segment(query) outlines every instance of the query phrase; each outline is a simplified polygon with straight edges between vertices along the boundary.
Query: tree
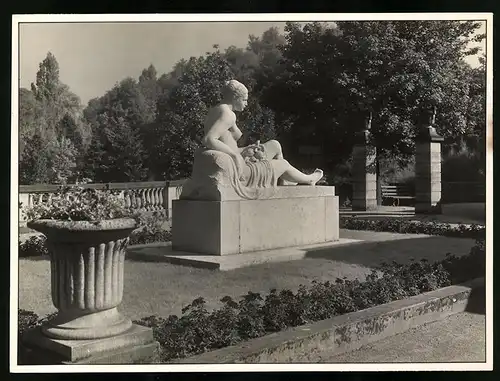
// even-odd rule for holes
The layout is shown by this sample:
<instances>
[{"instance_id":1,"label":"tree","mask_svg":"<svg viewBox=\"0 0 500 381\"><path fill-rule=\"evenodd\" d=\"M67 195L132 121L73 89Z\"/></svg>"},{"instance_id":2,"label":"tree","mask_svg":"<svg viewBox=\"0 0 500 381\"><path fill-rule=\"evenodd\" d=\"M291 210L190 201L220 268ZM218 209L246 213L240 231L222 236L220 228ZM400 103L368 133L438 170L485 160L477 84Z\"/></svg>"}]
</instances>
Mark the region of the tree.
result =
<instances>
[{"instance_id":1,"label":"tree","mask_svg":"<svg viewBox=\"0 0 500 381\"><path fill-rule=\"evenodd\" d=\"M468 101L466 115L466 130L471 133L468 134L466 142L471 149L485 154L486 132L486 57L484 55L480 57L480 67L469 69L469 76L466 80L469 84L469 88Z\"/></svg>"},{"instance_id":2,"label":"tree","mask_svg":"<svg viewBox=\"0 0 500 381\"><path fill-rule=\"evenodd\" d=\"M49 182L50 176L49 170L50 164L50 152L48 148L48 142L43 137L39 131L36 131L33 135L27 138L23 154L20 159L19 166L19 183L23 185L37 184L41 184Z\"/></svg>"},{"instance_id":3,"label":"tree","mask_svg":"<svg viewBox=\"0 0 500 381\"><path fill-rule=\"evenodd\" d=\"M228 80L233 79L251 78L247 71L250 67L243 63L249 56L234 47L221 53L215 45L215 50L200 57L194 57L182 64L182 74L177 79L177 84L168 92L161 95L158 102L158 116L153 130L156 137L152 155L155 159L153 165L153 172L160 178L176 179L190 176L194 157L194 152L201 144L204 121L210 107L216 105L221 99L223 87ZM255 95L250 92L248 106L244 113L238 118L238 123L245 135L244 141L263 140L274 136L274 119L272 111L260 105Z\"/></svg>"},{"instance_id":4,"label":"tree","mask_svg":"<svg viewBox=\"0 0 500 381\"><path fill-rule=\"evenodd\" d=\"M66 184L73 178L75 174L76 162L78 153L74 145L71 140L63 136L54 142L51 148L51 153L49 161L50 165L49 174L49 179L50 183L61 184Z\"/></svg>"},{"instance_id":5,"label":"tree","mask_svg":"<svg viewBox=\"0 0 500 381\"><path fill-rule=\"evenodd\" d=\"M266 107L261 105L256 97L250 97L248 107L241 113L238 124L244 126L242 130L243 135L238 145L246 145L254 143L259 140L265 142L271 139L275 139L277 137L275 127L275 116L273 111Z\"/></svg>"},{"instance_id":6,"label":"tree","mask_svg":"<svg viewBox=\"0 0 500 381\"><path fill-rule=\"evenodd\" d=\"M28 139L36 132L39 127L41 108L40 102L36 99L34 93L22 87L19 92L19 142L20 144L19 153L22 157L25 145Z\"/></svg>"},{"instance_id":7,"label":"tree","mask_svg":"<svg viewBox=\"0 0 500 381\"><path fill-rule=\"evenodd\" d=\"M59 140L64 139L69 139L77 151L83 153L87 147L90 140L90 128L84 121L79 118L75 120L75 116L71 115L70 113L66 113L60 120L56 126L56 130L57 134Z\"/></svg>"},{"instance_id":8,"label":"tree","mask_svg":"<svg viewBox=\"0 0 500 381\"><path fill-rule=\"evenodd\" d=\"M158 88L157 103L160 101L164 103L173 89L179 85L179 80L186 69L187 65L187 60L181 58L174 66L171 72L167 74L164 74L158 78Z\"/></svg>"},{"instance_id":9,"label":"tree","mask_svg":"<svg viewBox=\"0 0 500 381\"><path fill-rule=\"evenodd\" d=\"M156 164L154 170L158 177L166 177L171 179L190 176L195 151L200 145L204 120L209 108L220 101L222 86L234 77L229 64L218 50L200 57L191 57L184 66L182 75L178 79L178 84L167 94L163 93L158 102L158 114L155 133L157 138L155 147L152 149Z\"/></svg>"},{"instance_id":10,"label":"tree","mask_svg":"<svg viewBox=\"0 0 500 381\"><path fill-rule=\"evenodd\" d=\"M144 123L152 123L156 116L156 105L159 91L159 87L157 75L157 72L154 66L151 64L148 68L143 70L139 78L138 85L139 89L144 97L145 105L145 114Z\"/></svg>"},{"instance_id":11,"label":"tree","mask_svg":"<svg viewBox=\"0 0 500 381\"><path fill-rule=\"evenodd\" d=\"M144 149L137 130L128 123L125 116L127 112L118 105L114 113L105 113L100 115L98 120L99 126L94 129L91 143L85 158L85 166L81 170L84 177L90 178L97 182L121 182L140 181L144 180L146 176L146 172L143 159L144 155Z\"/></svg>"},{"instance_id":12,"label":"tree","mask_svg":"<svg viewBox=\"0 0 500 381\"><path fill-rule=\"evenodd\" d=\"M328 28L320 23L310 23L302 27L296 23L288 23L285 28L286 36L286 43L280 47L282 54L279 67L273 73L274 81L268 81L262 92L262 102L276 113L279 139L288 147L287 156L296 161L300 145L325 146L325 151L323 167L332 167L337 163L345 161L349 154L352 141L351 123L344 123L346 113L340 86L336 82L336 78L343 70L338 59L340 55L334 43L337 33L336 28ZM327 146L336 146L335 151L329 150Z\"/></svg>"},{"instance_id":13,"label":"tree","mask_svg":"<svg viewBox=\"0 0 500 381\"><path fill-rule=\"evenodd\" d=\"M40 101L55 101L57 97L60 85L59 76L59 65L54 55L50 52L48 52L46 57L39 65L39 69L36 75L36 85L32 83L31 86L36 98Z\"/></svg>"},{"instance_id":14,"label":"tree","mask_svg":"<svg viewBox=\"0 0 500 381\"><path fill-rule=\"evenodd\" d=\"M68 86L59 80L59 65L55 56L50 51L40 64L35 83L31 83L31 91L24 89L20 89L20 100L19 116L21 144L21 160L26 167L24 167L23 181L37 182L42 181L59 181L56 172L69 179L73 174L68 173L75 167L71 164L80 157L88 144L90 136L88 126L82 118L80 98L70 90ZM46 168L56 162L53 173ZM24 158L24 148L30 145L26 158ZM36 150L40 150L40 154L37 158ZM34 164L37 159L41 162ZM33 169L28 168L30 165Z\"/></svg>"},{"instance_id":15,"label":"tree","mask_svg":"<svg viewBox=\"0 0 500 381\"><path fill-rule=\"evenodd\" d=\"M252 51L247 49L247 50L233 46L229 46L224 53L224 57L230 65L234 78L244 84L252 93L256 83L255 78L256 72L259 68L259 56Z\"/></svg>"},{"instance_id":16,"label":"tree","mask_svg":"<svg viewBox=\"0 0 500 381\"><path fill-rule=\"evenodd\" d=\"M471 37L480 24L473 22L445 21L374 21L370 22L339 22L333 27L317 23L309 23L302 27L298 24L288 23L285 29L287 42L282 49L285 70L277 78L276 84L265 95L266 104L292 118L293 124L292 134L302 142L308 140L323 142L342 149L335 161L342 162L348 157L353 143L354 132L363 128L368 115L372 114L372 134L380 157L388 156L406 161L413 153L417 126L421 123L422 109L437 106L439 110L437 121L438 132L448 137L464 133L464 112L468 99L467 68L462 58L477 51L465 48L472 39L480 40L483 36Z\"/></svg>"},{"instance_id":17,"label":"tree","mask_svg":"<svg viewBox=\"0 0 500 381\"><path fill-rule=\"evenodd\" d=\"M258 66L254 73L255 85L254 91L260 95L262 91L272 83L276 75L282 70L282 66L278 64L282 58L282 53L280 49L286 42L285 36L280 33L277 27L273 27L263 32L260 38L253 35L249 35L249 41L247 47L247 51L253 52L258 57Z\"/></svg>"},{"instance_id":18,"label":"tree","mask_svg":"<svg viewBox=\"0 0 500 381\"><path fill-rule=\"evenodd\" d=\"M92 139L88 152L79 168L80 172L85 174L85 177L91 178L95 181L142 181L147 177L145 169L148 161L148 152L144 150L142 133L144 126L150 124L155 112L151 108L151 98L149 104L143 91L147 83L155 77L155 68L151 66L142 74L142 91L140 84L134 79L130 77L124 79L100 98L91 100L83 113L87 122L92 126Z\"/></svg>"},{"instance_id":19,"label":"tree","mask_svg":"<svg viewBox=\"0 0 500 381\"><path fill-rule=\"evenodd\" d=\"M81 110L81 103L79 97L70 91L69 87L60 81L59 74L59 65L54 55L49 52L46 57L39 65L39 70L36 75L36 84L32 83L31 88L36 99L41 105L42 115L45 125L45 129L50 130L55 130L56 126L64 115L69 114L76 118L79 114Z\"/></svg>"}]
</instances>

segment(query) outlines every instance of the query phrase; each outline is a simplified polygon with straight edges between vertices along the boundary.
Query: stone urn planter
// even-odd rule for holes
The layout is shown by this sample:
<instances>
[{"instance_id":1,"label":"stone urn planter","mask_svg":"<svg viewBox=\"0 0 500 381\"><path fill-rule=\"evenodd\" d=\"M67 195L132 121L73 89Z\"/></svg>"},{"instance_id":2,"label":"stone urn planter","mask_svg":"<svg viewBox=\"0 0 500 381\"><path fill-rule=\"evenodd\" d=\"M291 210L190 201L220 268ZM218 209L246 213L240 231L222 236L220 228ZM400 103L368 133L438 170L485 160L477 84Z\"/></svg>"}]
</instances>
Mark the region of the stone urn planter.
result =
<instances>
[{"instance_id":1,"label":"stone urn planter","mask_svg":"<svg viewBox=\"0 0 500 381\"><path fill-rule=\"evenodd\" d=\"M41 219L28 222L27 226L45 235L50 256L51 270L51 285L52 301L58 312L55 318L42 327L42 334L53 339L72 340L88 340L105 338L121 334L132 327L131 320L121 315L116 308L121 304L123 293L124 261L130 233L137 227L137 221L131 218L118 218L99 222L47 220Z\"/></svg>"}]
</instances>

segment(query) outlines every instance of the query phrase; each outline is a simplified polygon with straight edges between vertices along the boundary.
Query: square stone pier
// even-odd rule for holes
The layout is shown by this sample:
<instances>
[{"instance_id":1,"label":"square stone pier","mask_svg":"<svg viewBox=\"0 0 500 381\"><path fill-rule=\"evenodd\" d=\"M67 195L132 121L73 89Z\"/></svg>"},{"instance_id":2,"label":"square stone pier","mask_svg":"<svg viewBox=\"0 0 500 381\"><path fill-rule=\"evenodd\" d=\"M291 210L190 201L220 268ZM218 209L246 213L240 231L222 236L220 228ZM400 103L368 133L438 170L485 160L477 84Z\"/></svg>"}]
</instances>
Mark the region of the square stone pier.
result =
<instances>
[{"instance_id":1,"label":"square stone pier","mask_svg":"<svg viewBox=\"0 0 500 381\"><path fill-rule=\"evenodd\" d=\"M338 197L333 186L278 186L273 195L265 198L252 200L242 199L229 189L220 192L220 200L212 201L178 199L172 202L172 246L165 248L162 257L168 262L224 270L232 269L265 262L298 259L304 256L307 248L341 243L339 239L339 212Z\"/></svg>"}]
</instances>

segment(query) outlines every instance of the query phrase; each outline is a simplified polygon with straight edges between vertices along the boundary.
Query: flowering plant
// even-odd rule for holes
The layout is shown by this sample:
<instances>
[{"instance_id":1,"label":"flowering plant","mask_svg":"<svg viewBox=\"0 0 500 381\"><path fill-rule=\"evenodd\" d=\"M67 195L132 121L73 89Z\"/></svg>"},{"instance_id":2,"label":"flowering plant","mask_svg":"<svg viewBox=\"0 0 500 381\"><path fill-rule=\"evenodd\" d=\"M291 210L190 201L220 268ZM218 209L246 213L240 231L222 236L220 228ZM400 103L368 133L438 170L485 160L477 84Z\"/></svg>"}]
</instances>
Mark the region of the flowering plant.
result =
<instances>
[{"instance_id":1,"label":"flowering plant","mask_svg":"<svg viewBox=\"0 0 500 381\"><path fill-rule=\"evenodd\" d=\"M50 202L40 202L28 207L24 211L29 222L30 221L44 219L68 221L98 221L129 217L135 217L135 213L130 207L126 206L125 201L118 191L106 190L100 190L82 187L79 184L70 186L62 186L58 192L51 194Z\"/></svg>"}]
</instances>

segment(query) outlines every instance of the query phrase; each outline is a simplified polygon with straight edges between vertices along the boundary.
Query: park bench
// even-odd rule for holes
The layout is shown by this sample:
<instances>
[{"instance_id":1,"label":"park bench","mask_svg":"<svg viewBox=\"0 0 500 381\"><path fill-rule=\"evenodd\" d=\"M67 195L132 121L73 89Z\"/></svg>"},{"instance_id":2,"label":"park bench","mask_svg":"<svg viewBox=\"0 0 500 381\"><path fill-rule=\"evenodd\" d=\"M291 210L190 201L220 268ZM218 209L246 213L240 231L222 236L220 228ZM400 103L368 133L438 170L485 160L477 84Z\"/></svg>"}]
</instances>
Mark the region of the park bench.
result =
<instances>
[{"instance_id":1,"label":"park bench","mask_svg":"<svg viewBox=\"0 0 500 381\"><path fill-rule=\"evenodd\" d=\"M392 206L399 206L401 200L406 200L415 201L415 196L411 189L408 185L400 183L394 184L387 184L381 185L382 201L388 200L392 200Z\"/></svg>"}]
</instances>

